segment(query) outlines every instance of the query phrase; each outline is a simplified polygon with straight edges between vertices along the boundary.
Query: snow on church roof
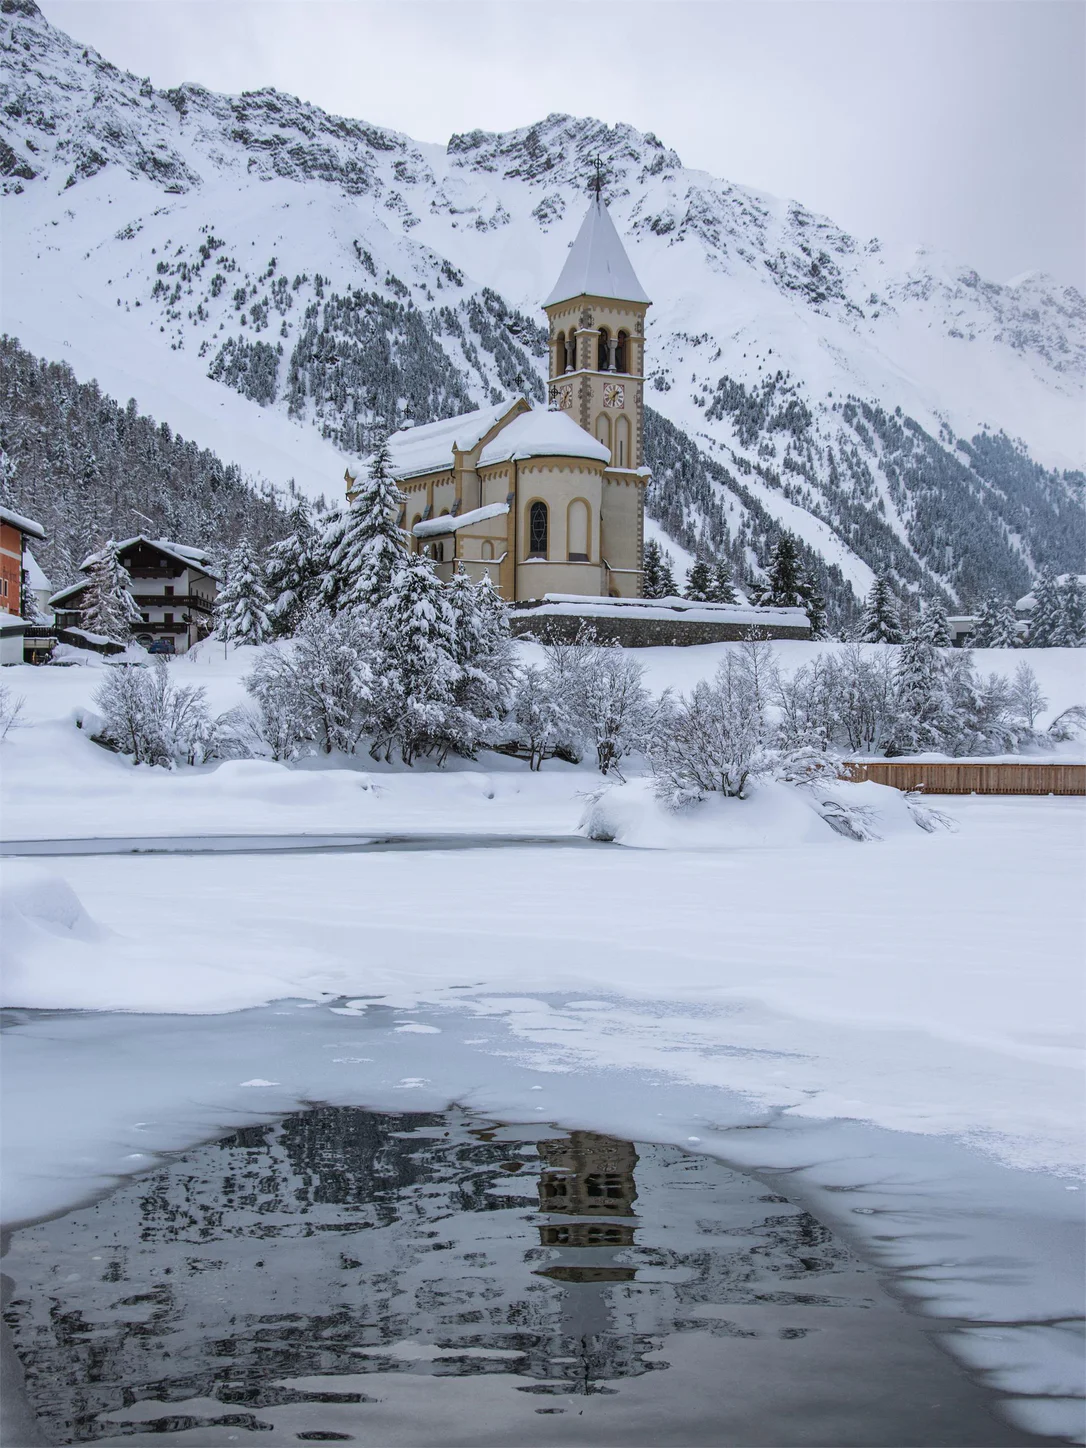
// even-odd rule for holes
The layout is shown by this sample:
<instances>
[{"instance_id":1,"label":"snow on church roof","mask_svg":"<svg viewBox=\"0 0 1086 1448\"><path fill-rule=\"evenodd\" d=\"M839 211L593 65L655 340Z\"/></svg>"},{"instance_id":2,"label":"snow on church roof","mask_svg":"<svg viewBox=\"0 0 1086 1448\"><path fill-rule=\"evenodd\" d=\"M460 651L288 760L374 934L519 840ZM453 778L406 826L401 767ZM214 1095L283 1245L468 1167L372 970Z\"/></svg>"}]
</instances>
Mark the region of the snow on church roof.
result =
<instances>
[{"instance_id":1,"label":"snow on church roof","mask_svg":"<svg viewBox=\"0 0 1086 1448\"><path fill-rule=\"evenodd\" d=\"M583 295L645 303L651 301L640 285L612 220L601 198L597 196L592 202L567 257L556 285L543 305L547 306Z\"/></svg>"},{"instance_id":2,"label":"snow on church roof","mask_svg":"<svg viewBox=\"0 0 1086 1448\"><path fill-rule=\"evenodd\" d=\"M453 463L453 448L468 452L517 404L507 400L499 404L420 426L401 429L389 437L388 444L393 476L399 479L451 468Z\"/></svg>"},{"instance_id":3,"label":"snow on church roof","mask_svg":"<svg viewBox=\"0 0 1086 1448\"><path fill-rule=\"evenodd\" d=\"M610 450L581 427L565 412L551 411L540 408L523 412L506 425L483 449L479 458L479 467L511 460L550 455L589 458L609 464Z\"/></svg>"}]
</instances>

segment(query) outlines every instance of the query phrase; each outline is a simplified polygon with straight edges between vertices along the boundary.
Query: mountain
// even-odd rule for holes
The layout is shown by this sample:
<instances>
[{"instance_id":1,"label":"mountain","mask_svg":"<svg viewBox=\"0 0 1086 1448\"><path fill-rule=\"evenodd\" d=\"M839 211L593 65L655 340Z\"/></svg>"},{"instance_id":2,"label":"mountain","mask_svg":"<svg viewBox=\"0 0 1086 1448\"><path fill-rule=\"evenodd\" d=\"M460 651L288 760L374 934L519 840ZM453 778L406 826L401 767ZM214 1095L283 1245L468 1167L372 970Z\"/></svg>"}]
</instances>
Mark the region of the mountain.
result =
<instances>
[{"instance_id":1,"label":"mountain","mask_svg":"<svg viewBox=\"0 0 1086 1448\"><path fill-rule=\"evenodd\" d=\"M520 391L542 400L545 341L539 302L553 283L583 213L592 159L603 158L608 206L653 306L648 321L650 512L681 548L727 554L742 574L756 569L782 527L797 534L841 618L869 588L873 570L889 573L900 590L935 590L951 603L970 603L989 586L1020 595L1042 562L1064 571L1081 568L1086 304L1074 289L1035 274L1001 286L926 250L897 256L805 209L688 169L655 135L560 114L508 134L474 132L431 146L268 90L228 98L190 84L162 93L49 26L31 0L2 0L0 135L5 263L3 329L34 353L66 364L252 476L331 496L348 461L388 427L449 414Z\"/></svg>"}]
</instances>

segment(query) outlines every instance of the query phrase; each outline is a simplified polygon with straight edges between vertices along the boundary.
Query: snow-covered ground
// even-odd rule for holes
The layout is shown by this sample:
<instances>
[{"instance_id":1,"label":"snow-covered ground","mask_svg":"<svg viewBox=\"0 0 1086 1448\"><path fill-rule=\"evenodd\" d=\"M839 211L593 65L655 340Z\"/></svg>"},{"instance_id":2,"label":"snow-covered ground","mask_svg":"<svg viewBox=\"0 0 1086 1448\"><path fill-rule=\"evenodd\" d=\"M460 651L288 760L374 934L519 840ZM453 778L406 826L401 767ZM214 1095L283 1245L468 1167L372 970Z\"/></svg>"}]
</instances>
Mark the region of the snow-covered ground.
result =
<instances>
[{"instance_id":1,"label":"snow-covered ground","mask_svg":"<svg viewBox=\"0 0 1086 1448\"><path fill-rule=\"evenodd\" d=\"M2 745L4 838L324 833L537 836L537 843L340 853L69 856L5 862L5 1001L15 1007L105 1014L30 1018L8 1035L7 1220L54 1212L225 1126L321 1099L419 1110L454 1099L508 1119L543 1119L690 1145L759 1171L787 1173L788 1188L849 1233L932 1315L956 1319L949 1346L1009 1397L1007 1410L1020 1425L1074 1440L1080 1372L1071 1318L1080 1310L1082 902L1086 812L1080 799L940 799L957 831L899 830L876 842L776 829L740 848L626 849L572 839L598 775L554 764L538 775L505 758L447 770L297 769L253 761L171 773L134 767L96 747L73 723L102 674L96 667L4 670L3 682L26 697L23 721ZM212 647L170 665L185 682L204 682L215 710L236 704L250 656ZM685 688L714 670L723 646L638 652L652 686ZM1054 713L1082 699L1081 653L1052 650L1028 654ZM783 666L796 667L819 645L779 644ZM1011 670L1023 655L992 650L979 667Z\"/></svg>"}]
</instances>

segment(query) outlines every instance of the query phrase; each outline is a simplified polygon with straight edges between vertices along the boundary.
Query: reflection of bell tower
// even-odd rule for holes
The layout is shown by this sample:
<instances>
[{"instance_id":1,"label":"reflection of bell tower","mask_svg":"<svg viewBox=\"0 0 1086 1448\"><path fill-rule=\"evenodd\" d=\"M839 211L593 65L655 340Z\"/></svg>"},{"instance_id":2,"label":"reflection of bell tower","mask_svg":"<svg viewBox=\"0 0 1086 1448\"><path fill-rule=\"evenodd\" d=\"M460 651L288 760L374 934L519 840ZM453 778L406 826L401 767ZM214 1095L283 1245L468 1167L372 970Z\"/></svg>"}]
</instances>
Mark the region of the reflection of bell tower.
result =
<instances>
[{"instance_id":1,"label":"reflection of bell tower","mask_svg":"<svg viewBox=\"0 0 1086 1448\"><path fill-rule=\"evenodd\" d=\"M579 1249L628 1247L634 1244L634 1221L618 1221L614 1218L634 1219L633 1203L637 1196L634 1173L638 1158L632 1144L590 1132L574 1131L568 1139L538 1141L537 1150L544 1167L539 1180L540 1211L544 1214L583 1219L546 1223L539 1226L541 1245ZM556 1280L587 1282L633 1281L636 1269L608 1261L609 1251L587 1255L582 1262L554 1264L541 1273Z\"/></svg>"},{"instance_id":2,"label":"reflection of bell tower","mask_svg":"<svg viewBox=\"0 0 1086 1448\"><path fill-rule=\"evenodd\" d=\"M566 410L584 428L611 450L611 469L631 473L643 465L643 398L645 319L650 302L636 276L600 193L601 182L597 177L595 195L557 281L544 306L550 325L550 401L553 408Z\"/></svg>"}]
</instances>

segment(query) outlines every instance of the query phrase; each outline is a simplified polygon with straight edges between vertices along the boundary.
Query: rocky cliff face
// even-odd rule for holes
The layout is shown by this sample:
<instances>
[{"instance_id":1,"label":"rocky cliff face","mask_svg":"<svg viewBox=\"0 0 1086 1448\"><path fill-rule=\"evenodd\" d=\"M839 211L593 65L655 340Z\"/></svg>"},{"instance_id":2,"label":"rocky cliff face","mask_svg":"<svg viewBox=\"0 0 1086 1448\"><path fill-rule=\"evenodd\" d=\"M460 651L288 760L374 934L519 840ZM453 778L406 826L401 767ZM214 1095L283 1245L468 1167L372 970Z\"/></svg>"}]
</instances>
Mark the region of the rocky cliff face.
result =
<instances>
[{"instance_id":1,"label":"rocky cliff face","mask_svg":"<svg viewBox=\"0 0 1086 1448\"><path fill-rule=\"evenodd\" d=\"M608 205L650 296L648 401L657 412L651 511L683 547L729 553L739 571L754 570L780 527L799 534L841 609L869 586L872 568L964 603L991 584L1013 593L1041 561L1077 569L1081 532L1081 406L1086 357L1086 305L1076 292L1038 275L1000 286L926 251L897 257L802 208L690 170L654 135L559 114L505 135L472 131L436 148L269 90L227 98L190 85L160 93L48 25L30 0L2 0L0 160L5 196L5 328L34 351L68 362L252 472L325 494L336 489L344 458L367 449L377 432L523 391L541 399L545 341L539 308L581 218L594 157L604 160Z\"/></svg>"}]
</instances>

